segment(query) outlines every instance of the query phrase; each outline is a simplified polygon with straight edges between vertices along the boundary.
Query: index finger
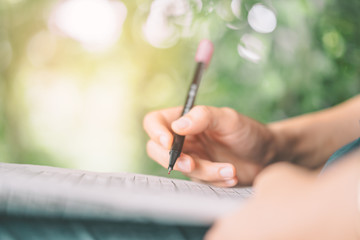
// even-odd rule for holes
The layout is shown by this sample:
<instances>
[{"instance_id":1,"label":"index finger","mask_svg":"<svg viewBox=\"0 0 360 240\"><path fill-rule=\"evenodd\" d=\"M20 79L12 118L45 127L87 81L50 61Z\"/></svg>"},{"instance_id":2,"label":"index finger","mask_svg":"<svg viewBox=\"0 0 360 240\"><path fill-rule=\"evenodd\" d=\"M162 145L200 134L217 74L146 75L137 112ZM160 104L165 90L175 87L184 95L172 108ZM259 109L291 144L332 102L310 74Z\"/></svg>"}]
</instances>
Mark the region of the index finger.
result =
<instances>
[{"instance_id":1,"label":"index finger","mask_svg":"<svg viewBox=\"0 0 360 240\"><path fill-rule=\"evenodd\" d=\"M169 149L173 138L171 129L170 127L172 122L180 117L182 107L176 107L150 112L144 117L143 126L145 130L151 139L156 142Z\"/></svg>"}]
</instances>

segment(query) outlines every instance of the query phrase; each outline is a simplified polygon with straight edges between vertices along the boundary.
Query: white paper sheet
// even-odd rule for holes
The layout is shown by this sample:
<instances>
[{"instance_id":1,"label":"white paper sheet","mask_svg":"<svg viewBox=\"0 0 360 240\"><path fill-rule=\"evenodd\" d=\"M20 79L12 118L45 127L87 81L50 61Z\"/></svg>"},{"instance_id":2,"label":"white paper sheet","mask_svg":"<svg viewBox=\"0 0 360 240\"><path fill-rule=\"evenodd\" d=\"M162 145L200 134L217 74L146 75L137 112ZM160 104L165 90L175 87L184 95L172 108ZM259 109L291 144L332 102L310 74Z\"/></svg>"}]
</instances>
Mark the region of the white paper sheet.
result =
<instances>
[{"instance_id":1,"label":"white paper sheet","mask_svg":"<svg viewBox=\"0 0 360 240\"><path fill-rule=\"evenodd\" d=\"M251 196L251 188L219 188L189 181L129 173L99 173L42 166L14 164L0 163L0 214L28 216L41 216L61 218L74 218L141 221L158 222L168 224L175 224L208 225L220 216L241 206L244 201Z\"/></svg>"}]
</instances>

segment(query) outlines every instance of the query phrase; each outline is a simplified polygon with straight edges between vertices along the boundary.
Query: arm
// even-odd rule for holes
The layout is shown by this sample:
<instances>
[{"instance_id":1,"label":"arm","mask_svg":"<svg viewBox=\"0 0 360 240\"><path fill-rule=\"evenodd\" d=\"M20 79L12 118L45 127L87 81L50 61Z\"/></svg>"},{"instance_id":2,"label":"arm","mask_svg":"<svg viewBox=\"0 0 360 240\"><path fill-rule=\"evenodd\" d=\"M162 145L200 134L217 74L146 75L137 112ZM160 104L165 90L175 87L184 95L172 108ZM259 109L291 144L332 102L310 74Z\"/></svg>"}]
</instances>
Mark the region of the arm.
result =
<instances>
[{"instance_id":1,"label":"arm","mask_svg":"<svg viewBox=\"0 0 360 240\"><path fill-rule=\"evenodd\" d=\"M285 163L277 163L264 170L255 180L255 195L239 210L217 221L208 233L205 239L232 239L265 240L274 239L278 240L317 239L338 240L336 239L360 240L360 215L359 202L360 160L359 162L360 152L359 151L348 156L342 161L334 165L329 170L319 177L316 173Z\"/></svg>"},{"instance_id":2,"label":"arm","mask_svg":"<svg viewBox=\"0 0 360 240\"><path fill-rule=\"evenodd\" d=\"M265 125L240 114L230 108L219 108L204 106L196 106L188 113L179 119L181 108L164 109L147 114L144 120L144 127L150 137L147 147L147 151L149 156L167 169L169 158L169 150L172 140L172 132L182 135L186 135L183 151L174 169L181 171L194 180L210 183L217 186L228 187L236 185L250 185L256 176L265 166L278 161L289 161L310 168L321 166L329 156L338 148L357 137L360 132L359 122L360 116L360 96L330 109L294 118Z\"/></svg>"},{"instance_id":3,"label":"arm","mask_svg":"<svg viewBox=\"0 0 360 240\"><path fill-rule=\"evenodd\" d=\"M286 160L307 167L313 168L321 166L333 152L350 141L354 140L360 136L360 96L357 96L337 106L318 112L304 115L283 121L272 123L268 125L271 130L275 135L277 150L276 161Z\"/></svg>"}]
</instances>

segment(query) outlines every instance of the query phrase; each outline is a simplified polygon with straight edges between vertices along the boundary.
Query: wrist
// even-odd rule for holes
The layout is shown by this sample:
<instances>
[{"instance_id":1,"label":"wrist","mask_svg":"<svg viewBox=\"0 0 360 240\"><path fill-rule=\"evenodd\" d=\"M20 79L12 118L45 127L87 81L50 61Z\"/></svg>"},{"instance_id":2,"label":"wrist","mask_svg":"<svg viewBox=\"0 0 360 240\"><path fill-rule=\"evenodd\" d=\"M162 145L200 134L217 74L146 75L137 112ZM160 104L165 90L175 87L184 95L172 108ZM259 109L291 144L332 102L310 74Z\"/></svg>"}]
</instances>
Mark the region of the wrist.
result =
<instances>
[{"instance_id":1,"label":"wrist","mask_svg":"<svg viewBox=\"0 0 360 240\"><path fill-rule=\"evenodd\" d=\"M300 137L289 130L290 129L281 122L275 122L267 125L268 129L272 132L273 138L272 146L273 154L273 158L270 162L288 161L286 162L298 163L301 156L300 152L298 151L300 139Z\"/></svg>"},{"instance_id":2,"label":"wrist","mask_svg":"<svg viewBox=\"0 0 360 240\"><path fill-rule=\"evenodd\" d=\"M317 168L323 165L327 157L322 156L323 149L322 145L322 141L309 126L312 125L308 122L316 121L312 118L304 116L268 124L268 127L273 133L275 141L275 145L277 150L274 161L285 161L309 168Z\"/></svg>"}]
</instances>

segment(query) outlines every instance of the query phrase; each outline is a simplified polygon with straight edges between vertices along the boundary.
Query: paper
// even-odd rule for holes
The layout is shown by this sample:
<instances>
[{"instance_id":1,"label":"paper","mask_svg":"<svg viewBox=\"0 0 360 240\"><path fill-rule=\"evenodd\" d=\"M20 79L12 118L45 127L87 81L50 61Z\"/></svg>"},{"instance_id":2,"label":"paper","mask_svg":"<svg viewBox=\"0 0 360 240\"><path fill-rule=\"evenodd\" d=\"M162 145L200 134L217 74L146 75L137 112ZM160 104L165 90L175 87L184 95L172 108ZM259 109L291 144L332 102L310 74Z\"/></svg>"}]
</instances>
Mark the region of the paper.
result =
<instances>
[{"instance_id":1,"label":"paper","mask_svg":"<svg viewBox=\"0 0 360 240\"><path fill-rule=\"evenodd\" d=\"M219 188L187 181L160 177L129 173L99 173L50 167L30 165L0 163L0 214L27 216L42 216L60 218L94 219L144 221L172 224L208 225L220 216L241 206L244 201L251 196L251 188Z\"/></svg>"}]
</instances>

